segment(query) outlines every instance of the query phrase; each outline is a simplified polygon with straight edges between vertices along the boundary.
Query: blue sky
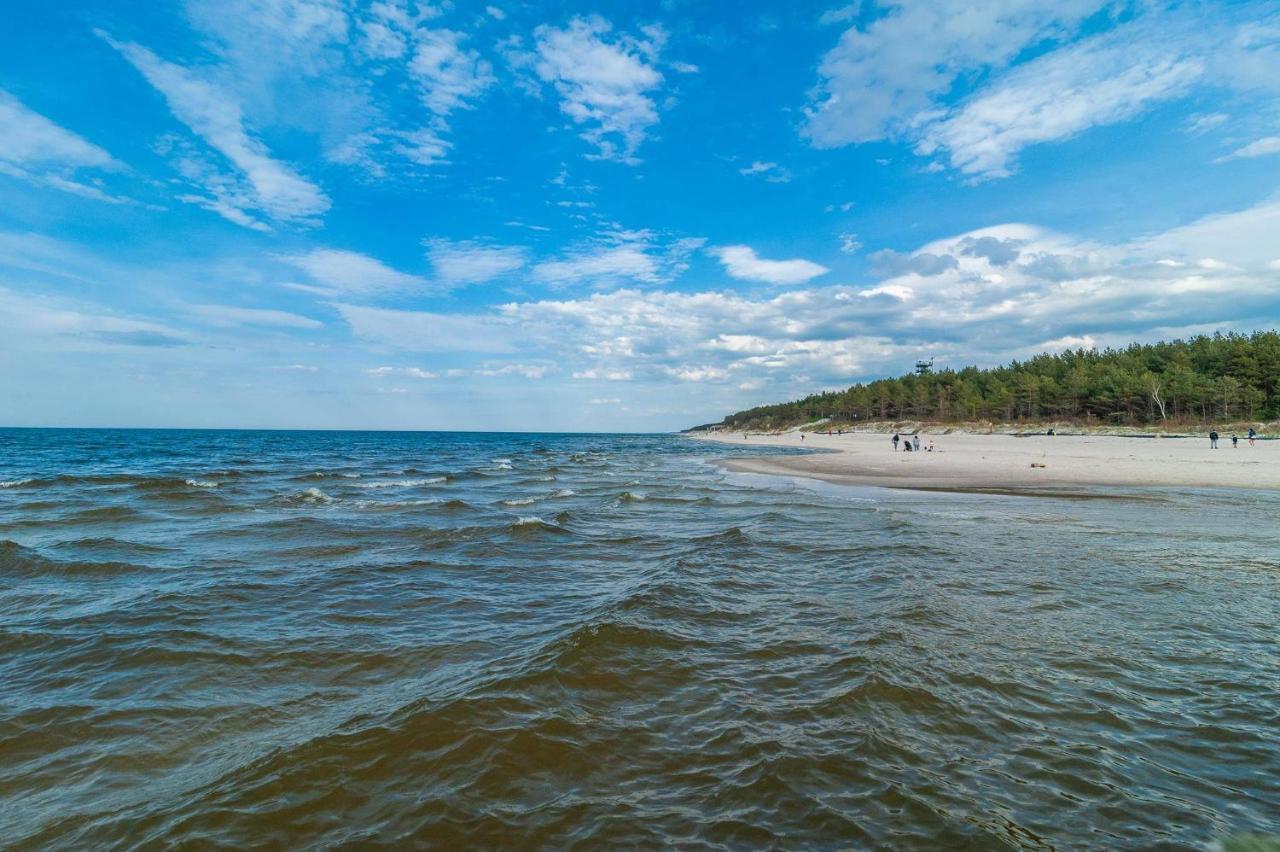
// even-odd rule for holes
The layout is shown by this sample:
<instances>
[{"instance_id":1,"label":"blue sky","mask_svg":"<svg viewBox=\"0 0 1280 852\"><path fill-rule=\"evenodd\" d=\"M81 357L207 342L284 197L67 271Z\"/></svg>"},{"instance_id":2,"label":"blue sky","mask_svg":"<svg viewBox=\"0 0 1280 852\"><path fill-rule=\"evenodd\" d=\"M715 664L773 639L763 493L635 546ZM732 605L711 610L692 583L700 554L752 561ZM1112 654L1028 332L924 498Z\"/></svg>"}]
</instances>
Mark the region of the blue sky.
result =
<instances>
[{"instance_id":1,"label":"blue sky","mask_svg":"<svg viewBox=\"0 0 1280 852\"><path fill-rule=\"evenodd\" d=\"M0 385L5 425L72 425L649 431L682 428L747 406L902 371L925 355L951 366L994 364L1042 351L1274 325L1280 312L1280 13L1273 3L1183 3L1019 0L821 3L413 3L406 0L188 0L170 4L100 3L10 4L0 36Z\"/></svg>"}]
</instances>

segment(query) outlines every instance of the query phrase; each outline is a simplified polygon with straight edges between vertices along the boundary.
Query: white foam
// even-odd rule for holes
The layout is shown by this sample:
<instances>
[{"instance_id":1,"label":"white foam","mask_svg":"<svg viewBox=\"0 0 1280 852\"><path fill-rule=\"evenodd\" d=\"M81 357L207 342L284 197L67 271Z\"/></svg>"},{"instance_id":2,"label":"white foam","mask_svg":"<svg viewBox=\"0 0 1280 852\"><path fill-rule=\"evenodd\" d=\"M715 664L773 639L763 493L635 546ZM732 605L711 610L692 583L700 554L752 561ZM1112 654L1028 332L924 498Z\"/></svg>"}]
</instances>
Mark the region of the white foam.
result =
<instances>
[{"instance_id":1,"label":"white foam","mask_svg":"<svg viewBox=\"0 0 1280 852\"><path fill-rule=\"evenodd\" d=\"M318 488L313 487L307 489L300 495L300 499L308 502L325 503L332 502L333 498L328 495Z\"/></svg>"},{"instance_id":2,"label":"white foam","mask_svg":"<svg viewBox=\"0 0 1280 852\"><path fill-rule=\"evenodd\" d=\"M405 501L356 500L353 504L358 508L390 509L437 504L443 501L439 498L425 498Z\"/></svg>"},{"instance_id":3,"label":"white foam","mask_svg":"<svg viewBox=\"0 0 1280 852\"><path fill-rule=\"evenodd\" d=\"M502 504L510 506L516 506L529 505L535 502L535 498L531 497L502 500Z\"/></svg>"},{"instance_id":4,"label":"white foam","mask_svg":"<svg viewBox=\"0 0 1280 852\"><path fill-rule=\"evenodd\" d=\"M33 481L31 478L23 478L25 479L20 479L5 481L0 481L0 488L6 488L15 487L27 484Z\"/></svg>"},{"instance_id":5,"label":"white foam","mask_svg":"<svg viewBox=\"0 0 1280 852\"><path fill-rule=\"evenodd\" d=\"M212 489L218 487L219 483L211 480L186 479L185 484L191 487Z\"/></svg>"},{"instance_id":6,"label":"white foam","mask_svg":"<svg viewBox=\"0 0 1280 852\"><path fill-rule=\"evenodd\" d=\"M448 477L440 476L420 479L386 480L373 481L365 483L357 483L357 487L372 489L394 487L417 487L445 482Z\"/></svg>"},{"instance_id":7,"label":"white foam","mask_svg":"<svg viewBox=\"0 0 1280 852\"><path fill-rule=\"evenodd\" d=\"M542 519L535 516L520 516L515 524L516 526L531 525L541 525L547 523Z\"/></svg>"},{"instance_id":8,"label":"white foam","mask_svg":"<svg viewBox=\"0 0 1280 852\"><path fill-rule=\"evenodd\" d=\"M571 489L562 489L551 495L556 498L564 498L573 496L577 493Z\"/></svg>"}]
</instances>

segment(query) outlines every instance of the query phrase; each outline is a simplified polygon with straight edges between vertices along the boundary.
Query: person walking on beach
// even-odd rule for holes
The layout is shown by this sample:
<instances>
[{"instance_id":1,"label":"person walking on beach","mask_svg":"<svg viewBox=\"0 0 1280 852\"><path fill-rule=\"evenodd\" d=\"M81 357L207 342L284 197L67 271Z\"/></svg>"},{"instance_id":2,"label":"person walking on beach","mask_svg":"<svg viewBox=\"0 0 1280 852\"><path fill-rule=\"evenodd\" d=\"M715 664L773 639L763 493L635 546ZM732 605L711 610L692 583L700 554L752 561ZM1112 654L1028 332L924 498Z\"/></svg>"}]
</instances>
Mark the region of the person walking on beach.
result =
<instances>
[{"instance_id":1,"label":"person walking on beach","mask_svg":"<svg viewBox=\"0 0 1280 852\"><path fill-rule=\"evenodd\" d=\"M898 446L901 439L899 434L895 433L892 438L892 442L895 453L898 451Z\"/></svg>"},{"instance_id":2,"label":"person walking on beach","mask_svg":"<svg viewBox=\"0 0 1280 852\"><path fill-rule=\"evenodd\" d=\"M1233 449L1238 448L1238 436L1233 434L1231 438L1232 445Z\"/></svg>"},{"instance_id":3,"label":"person walking on beach","mask_svg":"<svg viewBox=\"0 0 1280 852\"><path fill-rule=\"evenodd\" d=\"M1257 434L1254 428L1250 427L1247 435L1249 446L1254 446Z\"/></svg>"},{"instance_id":4,"label":"person walking on beach","mask_svg":"<svg viewBox=\"0 0 1280 852\"><path fill-rule=\"evenodd\" d=\"M1215 431L1210 431L1209 436L1211 448L1218 449L1218 434L1215 429Z\"/></svg>"},{"instance_id":5,"label":"person walking on beach","mask_svg":"<svg viewBox=\"0 0 1280 852\"><path fill-rule=\"evenodd\" d=\"M920 449L920 438L918 433L912 437L913 450L918 452Z\"/></svg>"}]
</instances>

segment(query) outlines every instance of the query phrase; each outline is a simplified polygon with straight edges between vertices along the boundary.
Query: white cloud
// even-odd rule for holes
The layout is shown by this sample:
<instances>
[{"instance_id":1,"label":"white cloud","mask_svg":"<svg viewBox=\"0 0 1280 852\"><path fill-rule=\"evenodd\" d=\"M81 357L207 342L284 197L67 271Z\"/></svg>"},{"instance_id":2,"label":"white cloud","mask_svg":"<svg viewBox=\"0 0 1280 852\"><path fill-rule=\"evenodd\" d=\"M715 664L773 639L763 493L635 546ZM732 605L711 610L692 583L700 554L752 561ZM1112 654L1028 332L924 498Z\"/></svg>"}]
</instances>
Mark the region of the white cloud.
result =
<instances>
[{"instance_id":1,"label":"white cloud","mask_svg":"<svg viewBox=\"0 0 1280 852\"><path fill-rule=\"evenodd\" d=\"M760 258L752 248L744 245L716 247L710 250L721 262L730 276L738 279L764 282L779 285L804 283L829 271L826 267L804 259L770 260Z\"/></svg>"},{"instance_id":2,"label":"white cloud","mask_svg":"<svg viewBox=\"0 0 1280 852\"><path fill-rule=\"evenodd\" d=\"M953 168L980 179L1006 176L1013 171L1016 154L1029 145L1069 138L1092 127L1118 122L1143 112L1154 103L1183 95L1204 73L1203 62L1153 38L1150 30L1123 29L1059 50L1021 66L941 120L930 123L923 133L916 152L926 155L946 149Z\"/></svg>"},{"instance_id":3,"label":"white cloud","mask_svg":"<svg viewBox=\"0 0 1280 852\"><path fill-rule=\"evenodd\" d=\"M1042 39L1070 32L1080 21L1106 4L1106 0L1067 0L1049 5L1038 0L996 0L976 5L966 0L937 0L915 3L899 0L883 4L887 12L864 28L850 27L822 60L819 71L821 79L816 101L807 112L806 134L817 147L832 147L887 138L904 130L963 74L983 68L1001 68L1010 63L1024 47Z\"/></svg>"},{"instance_id":4,"label":"white cloud","mask_svg":"<svg viewBox=\"0 0 1280 852\"><path fill-rule=\"evenodd\" d=\"M666 374L681 381L694 382L718 382L727 380L730 374L727 370L712 366L696 366L683 365L676 367L666 368Z\"/></svg>"},{"instance_id":5,"label":"white cloud","mask_svg":"<svg viewBox=\"0 0 1280 852\"><path fill-rule=\"evenodd\" d=\"M1036 352L1059 352L1078 349L1092 350L1097 348L1097 342L1095 338L1088 335L1074 336L1070 335L1039 343L1032 347Z\"/></svg>"},{"instance_id":6,"label":"white cloud","mask_svg":"<svg viewBox=\"0 0 1280 852\"><path fill-rule=\"evenodd\" d=\"M494 82L491 65L475 51L461 48L464 34L445 29L427 30L417 31L413 57L409 66L410 73L420 85L423 103L437 116L443 117L456 110L471 107L471 101Z\"/></svg>"},{"instance_id":7,"label":"white cloud","mask_svg":"<svg viewBox=\"0 0 1280 852\"><path fill-rule=\"evenodd\" d=\"M322 190L301 176L290 166L273 158L265 145L247 132L239 103L235 97L191 70L164 60L140 45L118 42L101 32L102 37L126 58L166 100L175 117L208 143L238 169L243 179L233 186L224 179L209 182L204 188L212 194L206 205L217 212L232 210L240 212L232 220L243 225L252 208L280 221L308 224L329 209L330 202Z\"/></svg>"},{"instance_id":8,"label":"white cloud","mask_svg":"<svg viewBox=\"0 0 1280 852\"><path fill-rule=\"evenodd\" d=\"M549 374L556 372L554 365L513 363L495 367L488 367L474 371L477 375L488 376L500 376L517 375L527 379L534 380L542 379Z\"/></svg>"},{"instance_id":9,"label":"white cloud","mask_svg":"<svg viewBox=\"0 0 1280 852\"><path fill-rule=\"evenodd\" d=\"M102 306L49 295L27 295L0 287L0 326L7 344L27 344L35 347L37 351L76 351L89 352L120 348L142 349L179 347L189 342L178 332L161 323L152 320L117 314Z\"/></svg>"},{"instance_id":10,"label":"white cloud","mask_svg":"<svg viewBox=\"0 0 1280 852\"><path fill-rule=\"evenodd\" d=\"M630 370L622 369L606 369L593 368L573 373L573 378L587 380L622 381L629 381L633 379L633 374Z\"/></svg>"},{"instance_id":11,"label":"white cloud","mask_svg":"<svg viewBox=\"0 0 1280 852\"><path fill-rule=\"evenodd\" d=\"M1220 163L1228 160L1242 158L1252 158L1271 155L1280 154L1280 136L1271 136L1258 139L1237 149L1231 153L1214 161Z\"/></svg>"},{"instance_id":12,"label":"white cloud","mask_svg":"<svg viewBox=\"0 0 1280 852\"><path fill-rule=\"evenodd\" d=\"M1217 329L1251 330L1280 312L1280 264L1273 237L1280 232L1280 201L1206 218L1187 226L1133 242L1106 246L1022 224L1000 225L934 241L892 258L896 266L870 287L799 288L761 298L737 293L625 289L568 299L552 299L504 305L501 314L520 327L529 344L557 353L577 378L667 382L673 379L722 383L748 390L775 382L793 396L808 389L839 385L867 376L908 369L919 356L937 355L947 366L992 365L1047 349L1110 345Z\"/></svg>"},{"instance_id":13,"label":"white cloud","mask_svg":"<svg viewBox=\"0 0 1280 852\"><path fill-rule=\"evenodd\" d=\"M348 324L356 336L380 344L407 351L428 352L462 352L501 353L513 351L511 328L499 318L384 309L336 303L334 307Z\"/></svg>"},{"instance_id":14,"label":"white cloud","mask_svg":"<svg viewBox=\"0 0 1280 852\"><path fill-rule=\"evenodd\" d=\"M749 166L738 170L740 174L746 176L759 176L768 182L777 183L783 183L790 182L793 178L790 171L773 162L755 161Z\"/></svg>"},{"instance_id":15,"label":"white cloud","mask_svg":"<svg viewBox=\"0 0 1280 852\"><path fill-rule=\"evenodd\" d=\"M0 88L0 161L23 167L44 167L49 166L74 170L78 168L118 168L119 164L104 150L28 108L6 91Z\"/></svg>"},{"instance_id":16,"label":"white cloud","mask_svg":"<svg viewBox=\"0 0 1280 852\"><path fill-rule=\"evenodd\" d=\"M990 235L978 237L966 237L959 242L959 248L960 254L974 257L985 257L993 266L1004 266L1017 260L1020 256L1020 248L1022 244L1020 240L1010 238L1004 239Z\"/></svg>"},{"instance_id":17,"label":"white cloud","mask_svg":"<svg viewBox=\"0 0 1280 852\"><path fill-rule=\"evenodd\" d=\"M0 173L84 197L115 204L126 203L127 199L111 196L98 186L74 179L75 171L82 169L102 169L117 170L123 167L103 149L31 110L6 91L0 88Z\"/></svg>"},{"instance_id":18,"label":"white cloud","mask_svg":"<svg viewBox=\"0 0 1280 852\"><path fill-rule=\"evenodd\" d=\"M860 1L842 6L830 9L822 14L818 20L819 24L824 26L842 23L846 23L857 17L860 10Z\"/></svg>"},{"instance_id":19,"label":"white cloud","mask_svg":"<svg viewBox=\"0 0 1280 852\"><path fill-rule=\"evenodd\" d=\"M275 75L286 74L311 76L333 71L342 61L340 49L350 42L350 22L341 0L189 0L184 5L191 22L200 30L212 37L214 47L225 60L236 67L241 77L260 83ZM391 4L374 3L374 8Z\"/></svg>"},{"instance_id":20,"label":"white cloud","mask_svg":"<svg viewBox=\"0 0 1280 852\"><path fill-rule=\"evenodd\" d=\"M388 134L392 141L392 150L414 163L423 166L432 166L446 162L451 145L439 132L430 128L421 128L411 131L398 131Z\"/></svg>"},{"instance_id":21,"label":"white cloud","mask_svg":"<svg viewBox=\"0 0 1280 852\"><path fill-rule=\"evenodd\" d=\"M416 367L404 367L380 366L380 367L363 370L367 374L382 377L403 377L424 380L433 380L441 377L440 373Z\"/></svg>"},{"instance_id":22,"label":"white cloud","mask_svg":"<svg viewBox=\"0 0 1280 852\"><path fill-rule=\"evenodd\" d=\"M1125 15L1098 16L1109 0L1069 0L1051 4L1033 0L999 0L977 5L960 0L938 0L928 3L892 0L877 7L885 13L862 27L850 27L824 58L802 133L820 149L887 139L910 141L921 155L943 154L954 168L976 181L1010 175L1016 168L1017 154L1028 146L1064 140L1095 127L1133 119L1162 103L1203 90L1267 97L1280 91L1280 59L1274 23L1247 10L1230 16L1196 5L1131 4ZM1186 131L1200 135L1228 120L1224 112L1191 116ZM1103 30L1081 40L1078 30L1092 16ZM945 168L936 159L924 168L927 173Z\"/></svg>"},{"instance_id":23,"label":"white cloud","mask_svg":"<svg viewBox=\"0 0 1280 852\"><path fill-rule=\"evenodd\" d=\"M433 288L425 279L398 271L373 258L351 251L328 249L317 249L303 254L280 256L282 260L304 271L318 285L315 289L328 295L345 294L375 295L382 294L398 294L403 295L420 294Z\"/></svg>"},{"instance_id":24,"label":"white cloud","mask_svg":"<svg viewBox=\"0 0 1280 852\"><path fill-rule=\"evenodd\" d=\"M649 232L624 232L608 235L583 248L572 250L559 259L544 261L533 266L532 273L535 280L549 285L560 286L583 281L598 282L629 280L649 284L663 284L677 277L687 269L689 256L706 242L700 238L681 238L662 245Z\"/></svg>"},{"instance_id":25,"label":"white cloud","mask_svg":"<svg viewBox=\"0 0 1280 852\"><path fill-rule=\"evenodd\" d=\"M1193 135L1204 134L1226 122L1230 118L1227 114L1216 112L1215 113L1197 114L1188 118L1186 125L1187 132Z\"/></svg>"},{"instance_id":26,"label":"white cloud","mask_svg":"<svg viewBox=\"0 0 1280 852\"><path fill-rule=\"evenodd\" d=\"M652 94L663 83L663 76L654 66L667 39L664 31L656 27L644 28L643 35L613 34L611 25L601 17L574 17L564 29L542 24L534 32L536 55L513 54L512 58L517 67L531 67L541 81L552 86L560 98L560 110L576 124L586 127L580 136L595 147L600 158L636 163L635 153L644 140L649 128L658 122L658 113Z\"/></svg>"},{"instance_id":27,"label":"white cloud","mask_svg":"<svg viewBox=\"0 0 1280 852\"><path fill-rule=\"evenodd\" d=\"M187 0L184 4L195 27L208 37L204 45L223 61L207 69L207 76L238 95L251 125L317 135L326 160L360 169L366 176L378 179L413 177L413 170L393 172L392 165L435 166L446 162L451 146L449 117L458 110L470 109L495 81L490 63L477 50L468 48L466 34L430 25L449 10L444 6L406 0ZM406 110L399 93L415 92L427 111Z\"/></svg>"},{"instance_id":28,"label":"white cloud","mask_svg":"<svg viewBox=\"0 0 1280 852\"><path fill-rule=\"evenodd\" d=\"M425 241L429 257L438 279L445 284L452 285L483 283L523 268L526 262L526 251L520 247L491 245L469 241L452 241L441 239L430 239Z\"/></svg>"},{"instance_id":29,"label":"white cloud","mask_svg":"<svg viewBox=\"0 0 1280 852\"><path fill-rule=\"evenodd\" d=\"M536 279L545 283L558 284L572 283L585 279L603 279L632 278L643 281L657 282L658 262L641 248L631 245L626 245L591 251L571 254L566 259L542 262L534 266L533 273Z\"/></svg>"},{"instance_id":30,"label":"white cloud","mask_svg":"<svg viewBox=\"0 0 1280 852\"><path fill-rule=\"evenodd\" d=\"M316 320L301 315L279 310L246 308L207 304L196 304L187 306L186 311L215 326L273 326L306 329L322 328L323 324Z\"/></svg>"},{"instance_id":31,"label":"white cloud","mask_svg":"<svg viewBox=\"0 0 1280 852\"><path fill-rule=\"evenodd\" d=\"M840 246L840 250L847 254L856 253L862 246L855 233L847 232L839 234Z\"/></svg>"}]
</instances>

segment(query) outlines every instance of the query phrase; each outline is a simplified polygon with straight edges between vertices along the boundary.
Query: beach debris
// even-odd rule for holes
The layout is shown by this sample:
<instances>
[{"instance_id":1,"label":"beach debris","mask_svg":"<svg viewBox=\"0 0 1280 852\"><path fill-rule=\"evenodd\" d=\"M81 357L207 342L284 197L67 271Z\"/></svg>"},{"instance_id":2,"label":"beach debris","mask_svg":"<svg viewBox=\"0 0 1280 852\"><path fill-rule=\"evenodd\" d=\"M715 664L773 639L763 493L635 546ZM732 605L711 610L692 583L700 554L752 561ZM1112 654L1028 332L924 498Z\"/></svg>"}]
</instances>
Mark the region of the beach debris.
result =
<instances>
[{"instance_id":1,"label":"beach debris","mask_svg":"<svg viewBox=\"0 0 1280 852\"><path fill-rule=\"evenodd\" d=\"M1042 462L1033 462L1029 465L1033 468L1045 468L1048 466Z\"/></svg>"}]
</instances>

